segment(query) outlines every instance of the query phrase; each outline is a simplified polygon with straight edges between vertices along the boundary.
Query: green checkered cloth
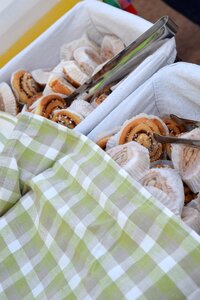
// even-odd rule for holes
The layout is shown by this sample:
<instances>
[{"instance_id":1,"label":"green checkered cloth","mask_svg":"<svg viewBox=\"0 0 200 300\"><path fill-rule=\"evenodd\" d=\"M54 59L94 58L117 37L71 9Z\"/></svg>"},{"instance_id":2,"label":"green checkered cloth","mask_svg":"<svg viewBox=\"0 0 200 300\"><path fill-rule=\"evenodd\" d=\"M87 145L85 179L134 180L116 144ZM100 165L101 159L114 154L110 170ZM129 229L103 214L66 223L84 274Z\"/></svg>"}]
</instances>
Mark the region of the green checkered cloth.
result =
<instances>
[{"instance_id":1,"label":"green checkered cloth","mask_svg":"<svg viewBox=\"0 0 200 300\"><path fill-rule=\"evenodd\" d=\"M11 115L4 112L0 111L0 151L1 153L7 141L7 139L10 135L13 130L15 125L16 125L17 119L16 117L12 116Z\"/></svg>"},{"instance_id":2,"label":"green checkered cloth","mask_svg":"<svg viewBox=\"0 0 200 300\"><path fill-rule=\"evenodd\" d=\"M40 117L26 113L20 116L12 133L5 143L0 156L0 233L0 299L49 299L84 299L88 300L101 299L153 299L192 299L200 299L200 237L157 201L96 145L86 137Z\"/></svg>"}]
</instances>

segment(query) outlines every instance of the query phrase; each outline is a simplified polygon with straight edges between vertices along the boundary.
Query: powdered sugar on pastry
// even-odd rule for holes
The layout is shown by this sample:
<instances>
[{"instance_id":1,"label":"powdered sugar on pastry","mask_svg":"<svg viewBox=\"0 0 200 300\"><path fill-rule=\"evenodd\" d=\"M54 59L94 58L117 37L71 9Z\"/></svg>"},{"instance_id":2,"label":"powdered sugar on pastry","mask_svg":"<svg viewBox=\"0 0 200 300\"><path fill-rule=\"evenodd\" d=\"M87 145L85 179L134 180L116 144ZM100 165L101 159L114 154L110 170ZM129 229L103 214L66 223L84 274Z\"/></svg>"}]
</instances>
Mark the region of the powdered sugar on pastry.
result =
<instances>
[{"instance_id":1,"label":"powdered sugar on pastry","mask_svg":"<svg viewBox=\"0 0 200 300\"><path fill-rule=\"evenodd\" d=\"M120 52L125 48L124 43L117 37L113 35L105 35L102 42L101 47L101 55L102 61L110 60L113 57Z\"/></svg>"},{"instance_id":2,"label":"powdered sugar on pastry","mask_svg":"<svg viewBox=\"0 0 200 300\"><path fill-rule=\"evenodd\" d=\"M140 180L149 169L150 165L149 154L147 149L139 144L135 142L131 142L123 145L119 145L108 150L107 153L109 155L122 167L136 180Z\"/></svg>"},{"instance_id":3,"label":"powdered sugar on pastry","mask_svg":"<svg viewBox=\"0 0 200 300\"><path fill-rule=\"evenodd\" d=\"M184 222L191 228L199 234L200 234L200 213L195 209L187 206L183 208L182 215L181 217Z\"/></svg>"},{"instance_id":4,"label":"powdered sugar on pastry","mask_svg":"<svg viewBox=\"0 0 200 300\"><path fill-rule=\"evenodd\" d=\"M177 171L173 169L167 168L151 168L140 181L143 186L152 186L157 188L161 190L169 196L170 198L174 203L180 215L182 211L184 203L184 193L183 184L181 179Z\"/></svg>"},{"instance_id":5,"label":"powdered sugar on pastry","mask_svg":"<svg viewBox=\"0 0 200 300\"><path fill-rule=\"evenodd\" d=\"M15 116L18 112L18 105L17 105L15 97L10 87L7 83L3 82L0 85L0 110L11 114Z\"/></svg>"},{"instance_id":6,"label":"powdered sugar on pastry","mask_svg":"<svg viewBox=\"0 0 200 300\"><path fill-rule=\"evenodd\" d=\"M200 149L198 148L191 147L187 145L181 144L173 144L172 147L172 160L175 168L180 174L183 180L190 188L194 193L196 193L200 191ZM200 128L197 128L193 130L184 134L180 135L181 138L194 139L200 140Z\"/></svg>"},{"instance_id":7,"label":"powdered sugar on pastry","mask_svg":"<svg viewBox=\"0 0 200 300\"><path fill-rule=\"evenodd\" d=\"M101 62L101 58L99 54L94 48L89 46L84 46L86 47L81 47L76 49L73 53L73 56L75 60L83 71L84 72L89 76L93 76L92 75L94 71Z\"/></svg>"}]
</instances>

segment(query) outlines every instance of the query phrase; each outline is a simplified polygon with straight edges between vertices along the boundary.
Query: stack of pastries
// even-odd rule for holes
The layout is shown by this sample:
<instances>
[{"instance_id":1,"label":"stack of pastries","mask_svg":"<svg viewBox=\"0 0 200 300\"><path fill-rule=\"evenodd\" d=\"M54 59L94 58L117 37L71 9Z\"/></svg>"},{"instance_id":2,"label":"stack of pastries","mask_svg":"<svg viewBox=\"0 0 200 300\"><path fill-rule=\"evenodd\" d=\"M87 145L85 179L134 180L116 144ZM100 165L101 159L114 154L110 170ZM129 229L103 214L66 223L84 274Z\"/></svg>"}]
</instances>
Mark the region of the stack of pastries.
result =
<instances>
[{"instance_id":1,"label":"stack of pastries","mask_svg":"<svg viewBox=\"0 0 200 300\"><path fill-rule=\"evenodd\" d=\"M159 117L142 113L129 120L125 121L123 125L102 134L97 138L96 143L135 179L141 183L153 196L180 218L199 234L200 234L200 148L196 148L183 144L162 144L156 141L154 137L154 133L166 136L174 136L183 138L200 140L200 128L191 129L190 131L182 124L177 123L168 116Z\"/></svg>"},{"instance_id":2,"label":"stack of pastries","mask_svg":"<svg viewBox=\"0 0 200 300\"><path fill-rule=\"evenodd\" d=\"M16 70L11 76L11 80L10 85L4 82L0 83L0 110L4 111L13 115L17 115L20 111L26 111L40 115L53 121L72 129L91 113L111 92L109 88L90 102L92 103L87 102L82 99L77 99L68 107L66 103L65 98L73 93L77 88L83 84L94 74L99 71L104 64L114 56L124 49L125 45L119 38L113 35L105 35L102 40L100 46L92 41L85 34L81 38L65 44L60 49L60 62L53 69L21 70Z\"/></svg>"},{"instance_id":3,"label":"stack of pastries","mask_svg":"<svg viewBox=\"0 0 200 300\"><path fill-rule=\"evenodd\" d=\"M121 126L102 134L97 140L97 144L103 149L136 180L140 182L151 194L198 233L200 234L200 149L174 143L173 147L171 144L162 145L154 139L153 133L164 135L174 135L186 138L200 139L200 127L188 132L184 126L177 123L169 117L158 117L153 115L139 114L126 122ZM88 116L96 107L102 103L111 92L111 88L107 87L90 102L76 98L68 108L65 99L93 75L100 70L107 61L124 49L125 45L119 38L113 35L104 35L100 46L96 44L85 35L79 39L63 45L60 50L60 62L53 69L21 70L16 70L11 77L10 85L5 82L0 83L0 110L15 115L24 111L40 115L62 125L72 129Z\"/></svg>"}]
</instances>

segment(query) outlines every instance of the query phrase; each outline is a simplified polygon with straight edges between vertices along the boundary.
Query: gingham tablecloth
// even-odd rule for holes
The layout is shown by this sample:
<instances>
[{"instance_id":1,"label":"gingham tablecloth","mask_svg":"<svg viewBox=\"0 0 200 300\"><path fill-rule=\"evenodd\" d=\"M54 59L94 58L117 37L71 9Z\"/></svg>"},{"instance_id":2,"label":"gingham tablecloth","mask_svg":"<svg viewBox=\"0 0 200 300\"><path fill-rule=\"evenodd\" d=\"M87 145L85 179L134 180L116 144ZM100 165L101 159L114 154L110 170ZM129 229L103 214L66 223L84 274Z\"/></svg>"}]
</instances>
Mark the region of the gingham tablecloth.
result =
<instances>
[{"instance_id":1,"label":"gingham tablecloth","mask_svg":"<svg viewBox=\"0 0 200 300\"><path fill-rule=\"evenodd\" d=\"M37 116L25 114L20 116L10 137L5 142L0 159L0 299L93 299L160 299L200 299L200 238L180 221L167 209L156 201L138 184L98 147L84 136Z\"/></svg>"}]
</instances>

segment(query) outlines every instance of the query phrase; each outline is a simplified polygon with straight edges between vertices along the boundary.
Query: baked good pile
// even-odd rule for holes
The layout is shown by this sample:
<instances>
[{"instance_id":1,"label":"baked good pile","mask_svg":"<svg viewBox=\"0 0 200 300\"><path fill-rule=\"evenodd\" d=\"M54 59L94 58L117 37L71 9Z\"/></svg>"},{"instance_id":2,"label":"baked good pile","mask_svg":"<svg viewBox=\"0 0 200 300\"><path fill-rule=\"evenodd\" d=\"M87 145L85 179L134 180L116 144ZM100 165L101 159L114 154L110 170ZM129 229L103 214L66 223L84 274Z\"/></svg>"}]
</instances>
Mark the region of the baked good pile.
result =
<instances>
[{"instance_id":1,"label":"baked good pile","mask_svg":"<svg viewBox=\"0 0 200 300\"><path fill-rule=\"evenodd\" d=\"M72 129L91 113L98 105L102 103L111 92L109 88L105 89L93 99L91 103L87 102L82 99L77 99L68 107L66 103L65 98L73 93L77 88L83 84L93 75L100 70L105 63L117 54L124 49L125 45L119 38L113 35L105 35L102 40L101 45L98 45L92 41L85 34L81 38L65 44L60 48L60 62L53 69L21 70L17 70L11 75L10 85L5 82L0 83L0 110L4 111L13 115L17 115L20 111L26 111L40 115L53 121Z\"/></svg>"},{"instance_id":2,"label":"baked good pile","mask_svg":"<svg viewBox=\"0 0 200 300\"><path fill-rule=\"evenodd\" d=\"M160 117L141 113L129 120L125 121L123 125L119 127L111 129L107 132L102 133L97 139L96 143L135 179L139 182L156 198L198 233L200 234L200 198L199 194L200 190L200 148L196 148L183 144L162 144L156 141L154 137L154 133L165 136L175 136L183 138L200 140L200 128L189 128L181 124L177 123L168 116Z\"/></svg>"}]
</instances>

